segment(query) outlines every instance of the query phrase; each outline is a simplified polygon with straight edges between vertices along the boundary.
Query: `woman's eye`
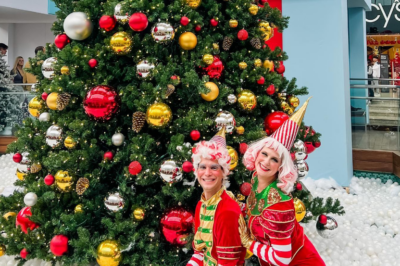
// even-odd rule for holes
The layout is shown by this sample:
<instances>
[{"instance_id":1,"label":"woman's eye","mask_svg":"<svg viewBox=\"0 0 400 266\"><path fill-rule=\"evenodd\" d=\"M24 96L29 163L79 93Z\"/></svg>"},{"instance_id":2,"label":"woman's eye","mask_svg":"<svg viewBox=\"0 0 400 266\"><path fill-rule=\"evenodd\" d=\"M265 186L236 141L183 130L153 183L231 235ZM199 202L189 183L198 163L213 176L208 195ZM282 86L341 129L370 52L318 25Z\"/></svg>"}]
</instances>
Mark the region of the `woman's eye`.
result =
<instances>
[{"instance_id":1,"label":"woman's eye","mask_svg":"<svg viewBox=\"0 0 400 266\"><path fill-rule=\"evenodd\" d=\"M274 158L273 161L277 163L278 161L278 160Z\"/></svg>"}]
</instances>

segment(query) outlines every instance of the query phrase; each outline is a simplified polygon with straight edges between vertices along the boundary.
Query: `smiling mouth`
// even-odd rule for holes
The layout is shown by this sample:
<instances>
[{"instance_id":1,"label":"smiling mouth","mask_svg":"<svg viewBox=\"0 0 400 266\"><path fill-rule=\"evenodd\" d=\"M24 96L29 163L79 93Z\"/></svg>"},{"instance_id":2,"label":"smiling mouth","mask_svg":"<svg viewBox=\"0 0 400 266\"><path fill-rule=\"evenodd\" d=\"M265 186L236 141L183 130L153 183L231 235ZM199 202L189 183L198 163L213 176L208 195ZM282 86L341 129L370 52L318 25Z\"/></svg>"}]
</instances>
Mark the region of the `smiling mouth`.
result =
<instances>
[{"instance_id":1,"label":"smiling mouth","mask_svg":"<svg viewBox=\"0 0 400 266\"><path fill-rule=\"evenodd\" d=\"M203 182L207 183L211 183L215 181L217 179L215 178L201 178Z\"/></svg>"},{"instance_id":2,"label":"smiling mouth","mask_svg":"<svg viewBox=\"0 0 400 266\"><path fill-rule=\"evenodd\" d=\"M260 163L259 164L259 166L261 169L262 170L266 172L271 170Z\"/></svg>"}]
</instances>

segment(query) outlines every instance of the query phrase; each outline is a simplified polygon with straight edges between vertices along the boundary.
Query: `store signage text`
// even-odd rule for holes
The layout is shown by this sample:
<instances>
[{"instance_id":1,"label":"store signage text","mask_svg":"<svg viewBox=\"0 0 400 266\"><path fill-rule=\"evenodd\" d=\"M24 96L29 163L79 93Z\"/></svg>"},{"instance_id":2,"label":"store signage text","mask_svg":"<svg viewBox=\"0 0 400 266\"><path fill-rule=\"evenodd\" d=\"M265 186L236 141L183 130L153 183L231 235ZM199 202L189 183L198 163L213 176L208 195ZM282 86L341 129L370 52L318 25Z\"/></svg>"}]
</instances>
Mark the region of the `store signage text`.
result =
<instances>
[{"instance_id":1,"label":"store signage text","mask_svg":"<svg viewBox=\"0 0 400 266\"><path fill-rule=\"evenodd\" d=\"M387 14L384 9L381 3L377 4L371 4L371 7L376 9L381 12L385 20L384 28L386 28L388 24L389 21L393 15L393 12L395 8L397 12L400 12L400 3L396 0L391 6L389 13ZM382 15L378 15L373 19L366 19L367 22L372 23L377 21L381 16ZM394 14L395 19L398 21L400 21L400 16L399 18L398 14Z\"/></svg>"}]
</instances>

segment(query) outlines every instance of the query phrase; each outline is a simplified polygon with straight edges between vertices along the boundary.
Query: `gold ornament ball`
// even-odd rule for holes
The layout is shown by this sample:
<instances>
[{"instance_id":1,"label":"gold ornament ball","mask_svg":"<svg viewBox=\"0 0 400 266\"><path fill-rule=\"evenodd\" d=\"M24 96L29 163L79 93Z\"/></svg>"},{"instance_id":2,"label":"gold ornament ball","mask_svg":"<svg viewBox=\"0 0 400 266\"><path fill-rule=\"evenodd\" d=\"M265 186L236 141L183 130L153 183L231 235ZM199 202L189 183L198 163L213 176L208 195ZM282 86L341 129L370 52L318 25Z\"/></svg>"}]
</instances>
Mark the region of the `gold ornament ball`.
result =
<instances>
[{"instance_id":1,"label":"gold ornament ball","mask_svg":"<svg viewBox=\"0 0 400 266\"><path fill-rule=\"evenodd\" d=\"M244 201L246 197L243 195L239 193L239 194L236 195L236 199L240 201Z\"/></svg>"},{"instance_id":2,"label":"gold ornament ball","mask_svg":"<svg viewBox=\"0 0 400 266\"><path fill-rule=\"evenodd\" d=\"M186 0L187 5L193 9L194 9L198 8L201 3L201 0Z\"/></svg>"},{"instance_id":3,"label":"gold ornament ball","mask_svg":"<svg viewBox=\"0 0 400 266\"><path fill-rule=\"evenodd\" d=\"M288 114L289 116L293 114L294 112L294 108L293 107L289 107L289 108L284 109L284 112Z\"/></svg>"},{"instance_id":4,"label":"gold ornament ball","mask_svg":"<svg viewBox=\"0 0 400 266\"><path fill-rule=\"evenodd\" d=\"M295 108L299 106L300 102L298 98L294 96L289 97L289 101L288 99L290 105Z\"/></svg>"},{"instance_id":5,"label":"gold ornament ball","mask_svg":"<svg viewBox=\"0 0 400 266\"><path fill-rule=\"evenodd\" d=\"M282 110L285 110L291 107L289 105L286 101L281 102L281 106L280 104Z\"/></svg>"},{"instance_id":6,"label":"gold ornament ball","mask_svg":"<svg viewBox=\"0 0 400 266\"><path fill-rule=\"evenodd\" d=\"M10 217L18 215L14 212L7 212L7 213L3 215L3 219L4 217L7 221L9 217Z\"/></svg>"},{"instance_id":7,"label":"gold ornament ball","mask_svg":"<svg viewBox=\"0 0 400 266\"><path fill-rule=\"evenodd\" d=\"M23 172L22 172L17 169L17 173L16 171L17 178L21 180L22 182L24 180L26 175L28 174Z\"/></svg>"},{"instance_id":8,"label":"gold ornament ball","mask_svg":"<svg viewBox=\"0 0 400 266\"><path fill-rule=\"evenodd\" d=\"M253 255L253 253L249 250L247 248L246 252L245 259L248 259L252 257Z\"/></svg>"},{"instance_id":9,"label":"gold ornament ball","mask_svg":"<svg viewBox=\"0 0 400 266\"><path fill-rule=\"evenodd\" d=\"M111 37L110 44L111 47L114 52L115 53L119 55L124 55L130 52L132 47L132 42L133 44L131 37L125 32L117 32Z\"/></svg>"},{"instance_id":10,"label":"gold ornament ball","mask_svg":"<svg viewBox=\"0 0 400 266\"><path fill-rule=\"evenodd\" d=\"M136 208L133 212L133 215L135 219L135 220L140 221L144 220L145 214L145 213L144 209L139 207L140 208Z\"/></svg>"},{"instance_id":11,"label":"gold ornament ball","mask_svg":"<svg viewBox=\"0 0 400 266\"><path fill-rule=\"evenodd\" d=\"M230 146L228 146L226 147L231 158L230 165L230 170L234 170L237 166L238 165L239 157L237 151Z\"/></svg>"},{"instance_id":12,"label":"gold ornament ball","mask_svg":"<svg viewBox=\"0 0 400 266\"><path fill-rule=\"evenodd\" d=\"M238 21L234 19L231 19L229 22L229 26L232 28L236 28L238 25Z\"/></svg>"},{"instance_id":13,"label":"gold ornament ball","mask_svg":"<svg viewBox=\"0 0 400 266\"><path fill-rule=\"evenodd\" d=\"M186 32L182 34L181 34L179 38L179 44L183 50L191 50L195 48L197 44L197 39L196 35L191 32Z\"/></svg>"},{"instance_id":14,"label":"gold ornament ball","mask_svg":"<svg viewBox=\"0 0 400 266\"><path fill-rule=\"evenodd\" d=\"M57 92L53 92L49 94L46 100L46 103L48 107L49 108L53 110L58 110L57 107L57 101L59 94Z\"/></svg>"},{"instance_id":15,"label":"gold ornament ball","mask_svg":"<svg viewBox=\"0 0 400 266\"><path fill-rule=\"evenodd\" d=\"M120 262L122 259L121 251L118 242L114 240L105 240L98 246L97 251L97 255L96 259L98 264L101 266L118 266Z\"/></svg>"},{"instance_id":16,"label":"gold ornament ball","mask_svg":"<svg viewBox=\"0 0 400 266\"><path fill-rule=\"evenodd\" d=\"M257 105L257 99L255 95L252 91L248 90L242 90L244 91L240 92L237 98L238 98L238 103L240 108L245 111L251 111L255 109Z\"/></svg>"},{"instance_id":17,"label":"gold ornament ball","mask_svg":"<svg viewBox=\"0 0 400 266\"><path fill-rule=\"evenodd\" d=\"M63 66L61 69L61 74L65 75L69 75L70 73L69 67L67 66Z\"/></svg>"},{"instance_id":18,"label":"gold ornament ball","mask_svg":"<svg viewBox=\"0 0 400 266\"><path fill-rule=\"evenodd\" d=\"M75 207L74 212L75 213L83 213L84 212L83 209L84 208L83 204L79 204Z\"/></svg>"},{"instance_id":19,"label":"gold ornament ball","mask_svg":"<svg viewBox=\"0 0 400 266\"><path fill-rule=\"evenodd\" d=\"M246 69L247 67L247 63L245 62L240 62L239 64L239 68L242 70Z\"/></svg>"},{"instance_id":20,"label":"gold ornament ball","mask_svg":"<svg viewBox=\"0 0 400 266\"><path fill-rule=\"evenodd\" d=\"M262 37L264 41L266 41L273 37L273 33L274 33L273 29L270 24L269 22L265 21L261 21L259 24L259 28L262 33Z\"/></svg>"},{"instance_id":21,"label":"gold ornament ball","mask_svg":"<svg viewBox=\"0 0 400 266\"><path fill-rule=\"evenodd\" d=\"M69 149L71 149L75 148L77 143L72 137L68 136L64 141L64 146Z\"/></svg>"},{"instance_id":22,"label":"gold ornament ball","mask_svg":"<svg viewBox=\"0 0 400 266\"><path fill-rule=\"evenodd\" d=\"M212 64L214 59L213 55L209 54L204 54L206 55L203 55L202 59L204 63L206 63L208 65Z\"/></svg>"},{"instance_id":23,"label":"gold ornament ball","mask_svg":"<svg viewBox=\"0 0 400 266\"><path fill-rule=\"evenodd\" d=\"M40 111L42 110L43 106L42 102L38 97L34 97L29 103L28 106L28 110L31 115L35 117L39 117L40 115Z\"/></svg>"},{"instance_id":24,"label":"gold ornament ball","mask_svg":"<svg viewBox=\"0 0 400 266\"><path fill-rule=\"evenodd\" d=\"M167 104L163 103L154 103L147 109L146 116L146 120L149 125L154 127L158 127L158 128L166 126L172 119L172 112L170 108Z\"/></svg>"},{"instance_id":25,"label":"gold ornament ball","mask_svg":"<svg viewBox=\"0 0 400 266\"><path fill-rule=\"evenodd\" d=\"M248 10L249 10L250 14L252 15L256 15L258 13L258 9L259 9L257 5L253 4L251 4Z\"/></svg>"},{"instance_id":26,"label":"gold ornament ball","mask_svg":"<svg viewBox=\"0 0 400 266\"><path fill-rule=\"evenodd\" d=\"M296 198L294 200L295 212L296 220L299 222L301 222L305 216L306 214L306 208L304 204L300 199Z\"/></svg>"},{"instance_id":27,"label":"gold ornament ball","mask_svg":"<svg viewBox=\"0 0 400 266\"><path fill-rule=\"evenodd\" d=\"M218 43L213 43L213 49L216 51L218 51L220 48Z\"/></svg>"},{"instance_id":28,"label":"gold ornament ball","mask_svg":"<svg viewBox=\"0 0 400 266\"><path fill-rule=\"evenodd\" d=\"M261 67L262 66L262 62L261 59L256 59L254 62L254 66L257 67Z\"/></svg>"},{"instance_id":29,"label":"gold ornament ball","mask_svg":"<svg viewBox=\"0 0 400 266\"><path fill-rule=\"evenodd\" d=\"M274 65L272 61L268 60L265 60L263 63L263 67L266 68L268 68L270 72L274 69Z\"/></svg>"},{"instance_id":30,"label":"gold ornament ball","mask_svg":"<svg viewBox=\"0 0 400 266\"><path fill-rule=\"evenodd\" d=\"M62 192L70 192L74 183L74 179L68 172L68 171L59 170L56 174L55 177L55 182L58 189Z\"/></svg>"},{"instance_id":31,"label":"gold ornament ball","mask_svg":"<svg viewBox=\"0 0 400 266\"><path fill-rule=\"evenodd\" d=\"M245 130L243 126L240 126L236 128L236 130L237 134L242 135L244 134Z\"/></svg>"},{"instance_id":32,"label":"gold ornament ball","mask_svg":"<svg viewBox=\"0 0 400 266\"><path fill-rule=\"evenodd\" d=\"M217 85L215 83L211 82L208 82L204 84L210 91L209 93L205 94L202 93L201 96L204 100L209 101L213 101L217 98L219 94L219 90Z\"/></svg>"},{"instance_id":33,"label":"gold ornament ball","mask_svg":"<svg viewBox=\"0 0 400 266\"><path fill-rule=\"evenodd\" d=\"M0 257L4 256L6 253L6 246L2 244L0 244Z\"/></svg>"}]
</instances>

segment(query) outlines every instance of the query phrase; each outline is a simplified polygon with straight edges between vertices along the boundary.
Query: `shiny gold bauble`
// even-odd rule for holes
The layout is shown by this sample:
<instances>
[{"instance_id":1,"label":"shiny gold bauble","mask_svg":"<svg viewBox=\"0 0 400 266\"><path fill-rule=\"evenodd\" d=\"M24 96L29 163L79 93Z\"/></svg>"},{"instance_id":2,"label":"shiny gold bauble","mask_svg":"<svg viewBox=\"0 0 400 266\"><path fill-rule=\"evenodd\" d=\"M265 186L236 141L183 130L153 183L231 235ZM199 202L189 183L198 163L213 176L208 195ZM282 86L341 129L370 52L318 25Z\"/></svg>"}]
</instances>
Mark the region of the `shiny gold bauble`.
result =
<instances>
[{"instance_id":1,"label":"shiny gold bauble","mask_svg":"<svg viewBox=\"0 0 400 266\"><path fill-rule=\"evenodd\" d=\"M240 135L244 134L245 130L243 126L240 126L236 128L237 135L238 134Z\"/></svg>"},{"instance_id":2,"label":"shiny gold bauble","mask_svg":"<svg viewBox=\"0 0 400 266\"><path fill-rule=\"evenodd\" d=\"M294 202L295 212L296 219L298 222L302 221L306 214L306 208L304 204L300 199L296 198L295 198L293 202Z\"/></svg>"},{"instance_id":3,"label":"shiny gold bauble","mask_svg":"<svg viewBox=\"0 0 400 266\"><path fill-rule=\"evenodd\" d=\"M236 195L236 199L239 201L244 201L246 197L243 195L239 193L239 194Z\"/></svg>"},{"instance_id":4,"label":"shiny gold bauble","mask_svg":"<svg viewBox=\"0 0 400 266\"><path fill-rule=\"evenodd\" d=\"M247 67L247 63L245 62L240 62L239 64L239 68L242 70L246 69Z\"/></svg>"},{"instance_id":5,"label":"shiny gold bauble","mask_svg":"<svg viewBox=\"0 0 400 266\"><path fill-rule=\"evenodd\" d=\"M255 67L261 67L262 66L262 62L261 59L255 59L254 64Z\"/></svg>"},{"instance_id":6,"label":"shiny gold bauble","mask_svg":"<svg viewBox=\"0 0 400 266\"><path fill-rule=\"evenodd\" d=\"M66 148L71 149L75 148L77 143L72 137L68 136L67 136L64 141L64 145Z\"/></svg>"},{"instance_id":7,"label":"shiny gold bauble","mask_svg":"<svg viewBox=\"0 0 400 266\"><path fill-rule=\"evenodd\" d=\"M189 7L192 7L190 8L194 9L198 8L201 3L201 0L185 0L185 1Z\"/></svg>"},{"instance_id":8,"label":"shiny gold bauble","mask_svg":"<svg viewBox=\"0 0 400 266\"><path fill-rule=\"evenodd\" d=\"M141 221L144 219L145 213L144 209L139 207L140 208L136 208L133 212L133 217L136 219L134 220Z\"/></svg>"},{"instance_id":9,"label":"shiny gold bauble","mask_svg":"<svg viewBox=\"0 0 400 266\"><path fill-rule=\"evenodd\" d=\"M146 120L149 125L155 127L163 127L167 125L172 119L172 112L170 108L167 104L163 103L154 103L147 109L146 116Z\"/></svg>"},{"instance_id":10,"label":"shiny gold bauble","mask_svg":"<svg viewBox=\"0 0 400 266\"><path fill-rule=\"evenodd\" d=\"M117 241L113 240L105 240L98 246L97 251L97 255L96 259L98 264L101 266L118 266L122 258L120 247Z\"/></svg>"},{"instance_id":11,"label":"shiny gold bauble","mask_svg":"<svg viewBox=\"0 0 400 266\"><path fill-rule=\"evenodd\" d=\"M293 114L294 112L294 108L293 107L289 107L289 108L284 109L284 112L288 114L289 116Z\"/></svg>"},{"instance_id":12,"label":"shiny gold bauble","mask_svg":"<svg viewBox=\"0 0 400 266\"><path fill-rule=\"evenodd\" d=\"M270 72L274 69L274 65L272 61L270 60L265 60L263 63L263 67L266 68L268 68Z\"/></svg>"},{"instance_id":13,"label":"shiny gold bauble","mask_svg":"<svg viewBox=\"0 0 400 266\"><path fill-rule=\"evenodd\" d=\"M204 54L206 55L203 55L202 59L204 63L206 63L208 65L212 64L214 59L213 55L209 54Z\"/></svg>"},{"instance_id":14,"label":"shiny gold bauble","mask_svg":"<svg viewBox=\"0 0 400 266\"><path fill-rule=\"evenodd\" d=\"M19 180L20 179L22 182L24 180L26 175L28 174L26 173L25 173L21 171L19 171L18 168L16 174Z\"/></svg>"},{"instance_id":15,"label":"shiny gold bauble","mask_svg":"<svg viewBox=\"0 0 400 266\"><path fill-rule=\"evenodd\" d=\"M133 44L131 37L125 32L117 32L111 37L110 44L111 47L114 52L119 55L124 55L130 52L132 47L132 42Z\"/></svg>"},{"instance_id":16,"label":"shiny gold bauble","mask_svg":"<svg viewBox=\"0 0 400 266\"><path fill-rule=\"evenodd\" d=\"M238 21L234 19L230 19L232 20L229 20L229 26L232 28L236 28L238 25Z\"/></svg>"},{"instance_id":17,"label":"shiny gold bauble","mask_svg":"<svg viewBox=\"0 0 400 266\"><path fill-rule=\"evenodd\" d=\"M245 259L248 259L252 257L253 255L253 253L249 250L247 248L246 252Z\"/></svg>"},{"instance_id":18,"label":"shiny gold bauble","mask_svg":"<svg viewBox=\"0 0 400 266\"><path fill-rule=\"evenodd\" d=\"M213 49L216 51L218 51L220 48L218 43L213 43Z\"/></svg>"},{"instance_id":19,"label":"shiny gold bauble","mask_svg":"<svg viewBox=\"0 0 400 266\"><path fill-rule=\"evenodd\" d=\"M237 166L238 165L239 157L237 151L230 146L228 146L226 147L231 158L230 165L230 170L234 170Z\"/></svg>"},{"instance_id":20,"label":"shiny gold bauble","mask_svg":"<svg viewBox=\"0 0 400 266\"><path fill-rule=\"evenodd\" d=\"M61 74L65 75L69 75L70 73L69 67L67 66L63 66L61 69Z\"/></svg>"},{"instance_id":21,"label":"shiny gold bauble","mask_svg":"<svg viewBox=\"0 0 400 266\"><path fill-rule=\"evenodd\" d=\"M42 109L43 107L42 101L37 97L33 97L35 98L31 99L28 105L28 110L31 115L35 117L39 117Z\"/></svg>"},{"instance_id":22,"label":"shiny gold bauble","mask_svg":"<svg viewBox=\"0 0 400 266\"><path fill-rule=\"evenodd\" d=\"M283 103L282 101L280 105L282 110L284 110L291 107L289 105L286 101L283 101Z\"/></svg>"},{"instance_id":23,"label":"shiny gold bauble","mask_svg":"<svg viewBox=\"0 0 400 266\"><path fill-rule=\"evenodd\" d=\"M2 244L0 244L0 257L4 256L6 253L6 246Z\"/></svg>"},{"instance_id":24,"label":"shiny gold bauble","mask_svg":"<svg viewBox=\"0 0 400 266\"><path fill-rule=\"evenodd\" d=\"M53 92L49 94L46 100L46 103L48 107L49 108L53 110L58 110L57 107L57 101L59 94L57 92Z\"/></svg>"},{"instance_id":25,"label":"shiny gold bauble","mask_svg":"<svg viewBox=\"0 0 400 266\"><path fill-rule=\"evenodd\" d=\"M248 9L251 15L255 15L257 14L259 9L257 5L253 4L251 4L249 9Z\"/></svg>"},{"instance_id":26,"label":"shiny gold bauble","mask_svg":"<svg viewBox=\"0 0 400 266\"><path fill-rule=\"evenodd\" d=\"M191 50L195 48L197 44L197 39L196 35L191 32L184 32L186 33L182 33L179 38L179 44L183 50Z\"/></svg>"},{"instance_id":27,"label":"shiny gold bauble","mask_svg":"<svg viewBox=\"0 0 400 266\"><path fill-rule=\"evenodd\" d=\"M84 212L83 209L84 208L83 204L79 204L75 207L74 212L75 213L83 213Z\"/></svg>"},{"instance_id":28,"label":"shiny gold bauble","mask_svg":"<svg viewBox=\"0 0 400 266\"><path fill-rule=\"evenodd\" d=\"M55 177L55 182L58 189L62 192L70 192L74 183L74 178L70 175L69 175L68 171L59 170L56 174Z\"/></svg>"},{"instance_id":29,"label":"shiny gold bauble","mask_svg":"<svg viewBox=\"0 0 400 266\"><path fill-rule=\"evenodd\" d=\"M3 215L3 219L4 218L8 220L9 216L10 217L18 215L14 212L7 212L7 213Z\"/></svg>"},{"instance_id":30,"label":"shiny gold bauble","mask_svg":"<svg viewBox=\"0 0 400 266\"><path fill-rule=\"evenodd\" d=\"M215 83L211 82L207 82L205 85L210 91L209 93L205 94L202 93L201 96L204 100L208 101L212 101L216 99L217 98L219 94L219 90L217 85Z\"/></svg>"},{"instance_id":31,"label":"shiny gold bauble","mask_svg":"<svg viewBox=\"0 0 400 266\"><path fill-rule=\"evenodd\" d=\"M262 32L262 37L264 41L266 41L273 37L273 33L274 33L273 27L271 27L270 23L266 21L261 21L259 24L259 28Z\"/></svg>"},{"instance_id":32,"label":"shiny gold bauble","mask_svg":"<svg viewBox=\"0 0 400 266\"><path fill-rule=\"evenodd\" d=\"M300 102L298 98L294 96L290 96L288 100L290 105L295 108L299 106Z\"/></svg>"},{"instance_id":33,"label":"shiny gold bauble","mask_svg":"<svg viewBox=\"0 0 400 266\"><path fill-rule=\"evenodd\" d=\"M257 99L255 95L252 91L248 90L244 90L237 95L238 101L238 103L240 108L245 111L251 111L255 109L257 105Z\"/></svg>"}]
</instances>

